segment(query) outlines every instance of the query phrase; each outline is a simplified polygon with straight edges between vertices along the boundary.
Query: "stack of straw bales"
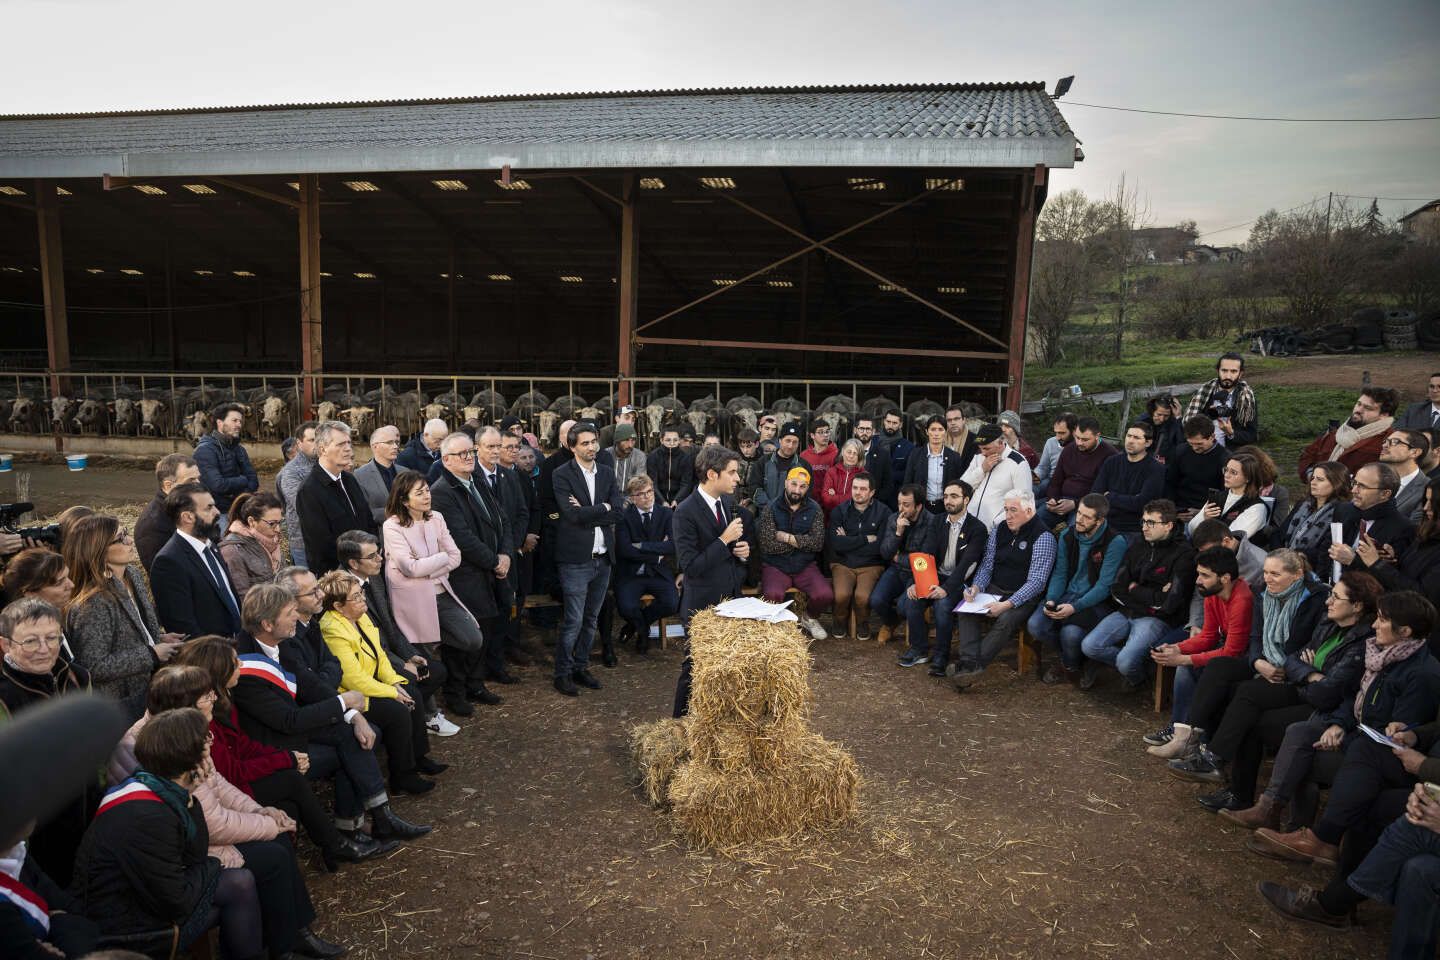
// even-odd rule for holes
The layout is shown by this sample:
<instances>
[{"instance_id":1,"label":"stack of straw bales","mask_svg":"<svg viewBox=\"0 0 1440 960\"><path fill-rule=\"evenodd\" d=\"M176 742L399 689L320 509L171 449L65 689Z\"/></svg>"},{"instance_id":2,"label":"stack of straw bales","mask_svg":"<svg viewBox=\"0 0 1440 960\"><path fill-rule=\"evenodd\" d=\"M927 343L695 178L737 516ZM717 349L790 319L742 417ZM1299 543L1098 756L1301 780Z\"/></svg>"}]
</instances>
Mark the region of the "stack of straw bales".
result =
<instances>
[{"instance_id":1,"label":"stack of straw bales","mask_svg":"<svg viewBox=\"0 0 1440 960\"><path fill-rule=\"evenodd\" d=\"M855 810L859 773L851 755L809 730L808 644L794 623L776 624L725 618L706 610L694 616L689 631L694 673L689 716L681 720L663 720L636 728L631 740L641 787L651 804L668 808L683 831L696 845L721 846L787 838L805 829L833 824L848 818Z\"/></svg>"}]
</instances>

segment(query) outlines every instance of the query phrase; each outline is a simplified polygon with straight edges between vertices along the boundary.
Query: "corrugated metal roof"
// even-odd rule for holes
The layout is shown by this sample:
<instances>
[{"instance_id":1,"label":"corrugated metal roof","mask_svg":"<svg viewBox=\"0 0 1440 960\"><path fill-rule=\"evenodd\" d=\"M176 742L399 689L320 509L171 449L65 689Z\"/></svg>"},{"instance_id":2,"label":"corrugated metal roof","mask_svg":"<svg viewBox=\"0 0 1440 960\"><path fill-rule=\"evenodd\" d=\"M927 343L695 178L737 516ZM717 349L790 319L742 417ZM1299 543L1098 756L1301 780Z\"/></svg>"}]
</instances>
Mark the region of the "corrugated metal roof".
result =
<instances>
[{"instance_id":1,"label":"corrugated metal roof","mask_svg":"<svg viewBox=\"0 0 1440 960\"><path fill-rule=\"evenodd\" d=\"M0 177L52 177L277 174L312 172L495 169L507 164L518 170L611 167L804 166L893 166L1012 167L1073 165L1075 137L1041 83L731 89L492 97L488 98L0 117Z\"/></svg>"}]
</instances>

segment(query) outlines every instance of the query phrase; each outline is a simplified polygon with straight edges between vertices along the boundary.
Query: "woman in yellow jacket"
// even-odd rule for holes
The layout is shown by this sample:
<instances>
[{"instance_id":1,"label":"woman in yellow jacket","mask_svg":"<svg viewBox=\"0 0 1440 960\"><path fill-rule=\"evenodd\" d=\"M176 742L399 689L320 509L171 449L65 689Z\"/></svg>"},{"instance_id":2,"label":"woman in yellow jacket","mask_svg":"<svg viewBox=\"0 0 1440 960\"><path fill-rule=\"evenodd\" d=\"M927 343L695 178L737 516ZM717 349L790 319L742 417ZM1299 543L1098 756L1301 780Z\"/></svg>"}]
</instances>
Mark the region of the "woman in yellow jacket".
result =
<instances>
[{"instance_id":1,"label":"woman in yellow jacket","mask_svg":"<svg viewBox=\"0 0 1440 960\"><path fill-rule=\"evenodd\" d=\"M379 734L386 748L391 789L413 794L428 792L435 784L419 774L438 774L449 766L430 759L426 719L407 689L407 679L393 670L377 630L367 613L367 606L361 583L347 572L338 570L327 573L318 583L323 595L320 628L324 642L340 663L342 671L339 693L355 690L366 695L365 718Z\"/></svg>"}]
</instances>

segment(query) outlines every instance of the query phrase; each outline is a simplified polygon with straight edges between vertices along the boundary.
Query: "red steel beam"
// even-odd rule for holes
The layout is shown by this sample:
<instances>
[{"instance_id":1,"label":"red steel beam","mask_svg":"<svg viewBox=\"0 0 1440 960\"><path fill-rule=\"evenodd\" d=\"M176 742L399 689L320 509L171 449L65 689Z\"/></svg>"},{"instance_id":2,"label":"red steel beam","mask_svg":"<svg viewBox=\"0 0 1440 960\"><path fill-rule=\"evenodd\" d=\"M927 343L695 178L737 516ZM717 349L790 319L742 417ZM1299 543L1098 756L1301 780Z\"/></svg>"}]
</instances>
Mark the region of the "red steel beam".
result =
<instances>
[{"instance_id":1,"label":"red steel beam","mask_svg":"<svg viewBox=\"0 0 1440 960\"><path fill-rule=\"evenodd\" d=\"M47 179L37 179L34 184L42 281L50 385L52 397L68 393L70 387L68 375L71 365L59 204L55 182ZM57 435L56 442L58 451L60 441Z\"/></svg>"},{"instance_id":2,"label":"red steel beam","mask_svg":"<svg viewBox=\"0 0 1440 960\"><path fill-rule=\"evenodd\" d=\"M1029 291L1034 242L1035 223L1042 202L1041 198L1047 182L1047 168L1043 165L1037 165L1032 173L1027 173L1022 179L1018 204L1010 306L1010 331L1008 353L1008 387L1006 395L1007 409L1019 411L1022 403Z\"/></svg>"},{"instance_id":3,"label":"red steel beam","mask_svg":"<svg viewBox=\"0 0 1440 960\"><path fill-rule=\"evenodd\" d=\"M318 393L317 382L324 369L320 245L320 195L317 174L304 174L299 177L299 234L302 390L302 404L307 419L313 415Z\"/></svg>"},{"instance_id":4,"label":"red steel beam","mask_svg":"<svg viewBox=\"0 0 1440 960\"><path fill-rule=\"evenodd\" d=\"M639 261L638 225L636 219L636 203L639 190L636 176L632 173L625 176L622 188L622 207L619 282L618 353L618 368L617 403L623 405L631 402L631 383L635 370L635 328L638 317Z\"/></svg>"}]
</instances>

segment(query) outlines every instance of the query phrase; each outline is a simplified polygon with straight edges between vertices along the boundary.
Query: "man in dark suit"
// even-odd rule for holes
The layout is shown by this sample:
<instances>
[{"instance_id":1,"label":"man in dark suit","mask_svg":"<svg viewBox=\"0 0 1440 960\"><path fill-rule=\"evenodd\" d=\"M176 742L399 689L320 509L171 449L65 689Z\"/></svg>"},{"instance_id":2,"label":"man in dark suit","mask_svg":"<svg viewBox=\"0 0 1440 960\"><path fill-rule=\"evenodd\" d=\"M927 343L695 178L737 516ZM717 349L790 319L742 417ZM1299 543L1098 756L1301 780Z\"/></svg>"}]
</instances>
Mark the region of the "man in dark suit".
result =
<instances>
[{"instance_id":1,"label":"man in dark suit","mask_svg":"<svg viewBox=\"0 0 1440 960\"><path fill-rule=\"evenodd\" d=\"M417 649L403 633L394 618L383 571L384 557L378 537L363 531L351 530L337 537L337 553L340 565L361 584L369 615L377 630L391 667L419 689L427 719L427 727L438 736L447 737L459 732L459 727L447 720L436 704L435 693L442 688L446 674L443 663ZM424 773L438 773L433 768L440 765L428 757L423 757L418 767Z\"/></svg>"},{"instance_id":2,"label":"man in dark suit","mask_svg":"<svg viewBox=\"0 0 1440 960\"><path fill-rule=\"evenodd\" d=\"M606 595L615 558L615 531L624 503L611 469L597 462L599 447L598 430L586 421L571 426L567 440L575 459L558 466L553 473L554 497L561 519L556 531L556 563L564 604L563 621L556 644L554 687L565 696L578 696L577 683L596 690L602 685L588 670L589 654L595 640L598 617Z\"/></svg>"},{"instance_id":3,"label":"man in dark suit","mask_svg":"<svg viewBox=\"0 0 1440 960\"><path fill-rule=\"evenodd\" d=\"M872 478L875 499L893 512L895 508L898 485L895 481L890 449L876 433L875 417L862 414L856 417L852 436L863 445L865 470Z\"/></svg>"},{"instance_id":4,"label":"man in dark suit","mask_svg":"<svg viewBox=\"0 0 1440 960\"><path fill-rule=\"evenodd\" d=\"M297 491L297 502L308 567L319 575L339 567L336 542L339 535L349 530L361 530L375 535L377 527L364 491L350 470L353 463L353 449L349 426L337 420L320 423L316 431L317 462Z\"/></svg>"},{"instance_id":5,"label":"man in dark suit","mask_svg":"<svg viewBox=\"0 0 1440 960\"><path fill-rule=\"evenodd\" d=\"M907 461L902 485L916 484L924 491L925 507L933 514L944 514L943 495L944 488L951 480L960 479L968 465L960 454L946 444L947 432L945 421L939 416L931 416L926 424L927 444L915 448L910 454Z\"/></svg>"},{"instance_id":6,"label":"man in dark suit","mask_svg":"<svg viewBox=\"0 0 1440 960\"><path fill-rule=\"evenodd\" d=\"M536 484L537 504L541 517L541 531L534 572L534 587L537 592L546 593L560 600L560 588L557 575L555 550L560 517L554 494L553 475L560 465L573 460L573 455L568 445L568 434L575 421L567 420L561 424L555 452L541 462ZM535 612L545 614L550 612L543 609ZM554 626L554 621L546 621L547 625Z\"/></svg>"},{"instance_id":7,"label":"man in dark suit","mask_svg":"<svg viewBox=\"0 0 1440 960\"><path fill-rule=\"evenodd\" d=\"M513 548L500 504L487 484L475 482L475 444L467 434L458 431L447 436L441 444L442 473L432 487L432 508L443 516L462 557L461 565L449 573L450 585L467 610L476 618L485 639L480 650L472 652L449 646L441 648L448 674L445 689L446 702L450 704L464 699L494 705L502 699L488 690L483 682L486 672L501 682L514 682L500 654L501 636L510 596L507 585Z\"/></svg>"},{"instance_id":8,"label":"man in dark suit","mask_svg":"<svg viewBox=\"0 0 1440 960\"><path fill-rule=\"evenodd\" d=\"M642 474L631 479L627 487L628 503L624 509L616 538L619 559L616 565L614 593L617 609L626 623L621 635L622 641L634 635L637 652L643 655L647 649L651 624L675 614L680 602L668 558L673 558L676 548L671 535L672 510L662 504L657 504L653 481ZM654 598L648 606L642 606L641 597L648 593Z\"/></svg>"},{"instance_id":9,"label":"man in dark suit","mask_svg":"<svg viewBox=\"0 0 1440 960\"><path fill-rule=\"evenodd\" d=\"M912 575L898 604L907 621L908 650L899 656L900 666L913 666L929 660L929 675L945 677L955 622L954 609L971 577L983 558L989 534L987 525L967 511L973 491L964 480L953 480L946 483L944 494L944 521L931 523L921 534L923 540L912 537L907 546L909 551L929 554L934 559L939 582L924 595L919 594L913 578L913 570L905 570ZM927 608L931 611L935 634L934 647L927 652L927 625L925 615Z\"/></svg>"},{"instance_id":10,"label":"man in dark suit","mask_svg":"<svg viewBox=\"0 0 1440 960\"><path fill-rule=\"evenodd\" d=\"M737 454L720 445L701 447L696 456L697 485L694 492L676 508L671 523L678 567L683 578L680 607L680 614L687 627L693 614L726 598L739 597L747 575L747 568L755 541L753 529L747 534L746 525L732 499L740 480L740 460ZM691 661L687 653L677 685L673 716L682 717L688 712L691 681Z\"/></svg>"},{"instance_id":11,"label":"man in dark suit","mask_svg":"<svg viewBox=\"0 0 1440 960\"><path fill-rule=\"evenodd\" d=\"M1435 372L1429 376L1427 384L1427 399L1407 405L1401 416L1396 419L1394 426L1398 429L1419 429L1426 430L1440 428L1440 372Z\"/></svg>"},{"instance_id":12,"label":"man in dark suit","mask_svg":"<svg viewBox=\"0 0 1440 960\"><path fill-rule=\"evenodd\" d=\"M514 478L523 501L525 526L515 528L515 537L520 544L519 574L513 585L517 608L523 608L525 597L531 592L536 551L539 544L542 518L537 499L535 470L536 464L536 451L510 434L502 438L502 462Z\"/></svg>"},{"instance_id":13,"label":"man in dark suit","mask_svg":"<svg viewBox=\"0 0 1440 960\"><path fill-rule=\"evenodd\" d=\"M1358 565L1356 548L1364 544L1373 545L1381 558L1402 556L1413 542L1416 534L1416 525L1408 518L1400 514L1395 505L1395 497L1400 489L1400 477L1389 464L1374 462L1361 467L1354 475L1351 505L1359 514L1355 538L1350 543L1332 545L1329 550L1330 558L1347 567L1363 570L1365 566L1363 558Z\"/></svg>"},{"instance_id":14,"label":"man in dark suit","mask_svg":"<svg viewBox=\"0 0 1440 960\"><path fill-rule=\"evenodd\" d=\"M510 573L500 582L500 633L487 641L488 653L485 663L492 679L508 683L510 679L504 661L529 663L529 659L517 653L518 626L513 616L515 605L513 584L518 577L519 548L523 542L524 517L519 515L521 496L513 477L507 477L502 467L503 434L495 426L479 428L474 439L476 450L476 465L473 475L477 487L488 494L488 502L493 503L504 519L505 534L503 551L508 560Z\"/></svg>"},{"instance_id":15,"label":"man in dark suit","mask_svg":"<svg viewBox=\"0 0 1440 960\"><path fill-rule=\"evenodd\" d=\"M199 470L194 459L186 454L174 453L161 458L156 464L156 473L158 492L139 517L134 528L135 545L143 567L149 572L155 556L174 533L174 527L165 511L165 498L175 487L185 483L199 482Z\"/></svg>"},{"instance_id":16,"label":"man in dark suit","mask_svg":"<svg viewBox=\"0 0 1440 960\"><path fill-rule=\"evenodd\" d=\"M219 534L219 512L211 495L199 482L176 486L166 498L166 510L177 531L155 557L150 573L157 614L165 629L189 637L211 634L232 637L241 629L240 607L214 543Z\"/></svg>"},{"instance_id":17,"label":"man in dark suit","mask_svg":"<svg viewBox=\"0 0 1440 960\"><path fill-rule=\"evenodd\" d=\"M518 613L523 607L527 587L526 574L531 562L530 554L538 542L538 535L530 533L532 514L536 513L534 485L529 475L521 476L516 467L522 440L513 434L502 431L498 470L498 476L502 507L514 542L515 552L512 556L512 574L506 578L513 596L507 619L505 656L511 663L528 666L539 652L522 640Z\"/></svg>"}]
</instances>

